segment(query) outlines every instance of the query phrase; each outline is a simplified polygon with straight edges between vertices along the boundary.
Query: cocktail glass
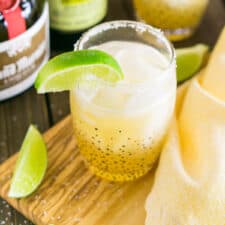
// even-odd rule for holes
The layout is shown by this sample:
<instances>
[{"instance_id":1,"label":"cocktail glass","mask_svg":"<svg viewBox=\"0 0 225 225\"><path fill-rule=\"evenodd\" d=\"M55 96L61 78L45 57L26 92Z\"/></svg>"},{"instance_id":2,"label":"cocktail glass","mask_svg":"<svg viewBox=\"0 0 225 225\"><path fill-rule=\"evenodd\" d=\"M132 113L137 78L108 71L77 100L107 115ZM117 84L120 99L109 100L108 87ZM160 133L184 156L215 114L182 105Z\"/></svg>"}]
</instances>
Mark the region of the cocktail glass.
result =
<instances>
[{"instance_id":1,"label":"cocktail glass","mask_svg":"<svg viewBox=\"0 0 225 225\"><path fill-rule=\"evenodd\" d=\"M163 30L169 39L173 41L178 41L187 38L192 35L200 23L203 15L208 4L210 0L133 0L135 11L136 16L138 20L159 28Z\"/></svg>"},{"instance_id":2,"label":"cocktail glass","mask_svg":"<svg viewBox=\"0 0 225 225\"><path fill-rule=\"evenodd\" d=\"M142 52L132 51L132 45L137 44L143 44L161 59L163 59L163 66L158 74L146 74L141 81L136 82L122 81L112 85L101 81L94 85L80 85L70 92L70 102L74 128L76 138L79 149L91 171L103 178L114 181L124 181L133 180L147 173L159 157L161 149L173 112L175 102L176 88L175 56L173 47L163 34L158 30L142 23L129 21L114 21L99 25L85 33L75 45L75 50L80 50L94 48L100 49L102 45L108 43L110 49L116 53L119 46L126 53L125 43L131 46L131 51L122 67L129 63L129 67L130 71L135 70L137 66L141 63L146 70L151 69L153 63L148 58L142 60ZM161 67L160 60L154 61L155 67ZM129 74L124 69L125 77L129 77ZM118 46L114 51L114 44ZM131 64L131 58L135 63ZM124 54L121 51L119 55ZM92 79L91 73L89 78Z\"/></svg>"}]
</instances>

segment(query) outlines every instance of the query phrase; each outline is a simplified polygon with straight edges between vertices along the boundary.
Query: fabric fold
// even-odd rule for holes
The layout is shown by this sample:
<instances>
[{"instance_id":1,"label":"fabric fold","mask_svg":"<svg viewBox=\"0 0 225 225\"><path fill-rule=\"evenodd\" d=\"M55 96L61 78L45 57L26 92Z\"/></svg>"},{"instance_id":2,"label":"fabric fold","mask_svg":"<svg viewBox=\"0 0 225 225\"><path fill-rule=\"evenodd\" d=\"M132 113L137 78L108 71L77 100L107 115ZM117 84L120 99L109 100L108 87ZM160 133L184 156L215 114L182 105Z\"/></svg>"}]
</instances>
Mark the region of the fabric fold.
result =
<instances>
[{"instance_id":1,"label":"fabric fold","mask_svg":"<svg viewBox=\"0 0 225 225\"><path fill-rule=\"evenodd\" d=\"M180 87L177 94L176 108L173 122L162 152L154 183L145 205L147 215L145 225L225 225L225 91L224 87L225 83L225 28L224 28L210 59L209 63L205 70L198 76Z\"/></svg>"},{"instance_id":2,"label":"fabric fold","mask_svg":"<svg viewBox=\"0 0 225 225\"><path fill-rule=\"evenodd\" d=\"M162 153L154 184L146 203L147 218L146 219L146 225L225 225L225 103L208 92L201 86L198 79L194 79L189 86L186 95L177 107L180 107L180 111L174 120Z\"/></svg>"}]
</instances>

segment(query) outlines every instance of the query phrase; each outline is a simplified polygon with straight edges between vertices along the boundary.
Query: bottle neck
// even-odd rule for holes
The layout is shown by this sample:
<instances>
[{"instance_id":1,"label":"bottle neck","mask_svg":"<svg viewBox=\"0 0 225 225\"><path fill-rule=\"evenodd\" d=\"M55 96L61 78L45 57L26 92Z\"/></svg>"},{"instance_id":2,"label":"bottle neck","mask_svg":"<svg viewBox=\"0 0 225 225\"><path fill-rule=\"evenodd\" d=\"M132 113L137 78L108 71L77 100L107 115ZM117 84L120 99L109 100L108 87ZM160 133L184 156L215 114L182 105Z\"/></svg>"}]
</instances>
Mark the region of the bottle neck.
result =
<instances>
[{"instance_id":1,"label":"bottle neck","mask_svg":"<svg viewBox=\"0 0 225 225\"><path fill-rule=\"evenodd\" d=\"M26 31L26 23L25 19L22 15L22 11L20 7L20 0L16 0L12 1L13 0L7 0L9 1L4 0L3 2L8 2L9 8L3 10L2 13L7 25L8 39L11 39L16 37ZM11 2L11 6L10 4ZM3 0L0 0L1 1ZM6 7L6 4L5 5Z\"/></svg>"}]
</instances>

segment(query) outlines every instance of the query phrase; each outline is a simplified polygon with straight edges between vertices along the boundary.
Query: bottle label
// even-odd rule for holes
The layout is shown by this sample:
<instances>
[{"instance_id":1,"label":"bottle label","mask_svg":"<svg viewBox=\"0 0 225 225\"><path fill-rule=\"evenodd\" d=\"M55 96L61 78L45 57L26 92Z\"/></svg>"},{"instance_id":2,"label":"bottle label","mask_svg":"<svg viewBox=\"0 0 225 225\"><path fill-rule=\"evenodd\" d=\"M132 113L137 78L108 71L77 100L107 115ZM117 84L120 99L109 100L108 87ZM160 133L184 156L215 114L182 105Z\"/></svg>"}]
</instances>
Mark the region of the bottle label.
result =
<instances>
[{"instance_id":1,"label":"bottle label","mask_svg":"<svg viewBox=\"0 0 225 225\"><path fill-rule=\"evenodd\" d=\"M106 13L107 9L107 0L49 0L50 8L50 15L51 27L54 29L66 32L79 31L89 28L103 19Z\"/></svg>"},{"instance_id":2,"label":"bottle label","mask_svg":"<svg viewBox=\"0 0 225 225\"><path fill-rule=\"evenodd\" d=\"M14 5L13 5L8 9L2 11L4 19L7 24L8 38L10 39L14 38L19 35L23 33L26 29L26 23L24 18L23 18L21 9L19 5L20 1L21 0L16 0Z\"/></svg>"},{"instance_id":3,"label":"bottle label","mask_svg":"<svg viewBox=\"0 0 225 225\"><path fill-rule=\"evenodd\" d=\"M49 25L48 6L45 2L45 6L41 15L35 24L22 34L15 38L1 43L0 44L0 100L4 99L8 97L8 95L13 95L14 91L20 89L20 92L31 86L35 79L37 73L42 64L48 60L49 54Z\"/></svg>"}]
</instances>

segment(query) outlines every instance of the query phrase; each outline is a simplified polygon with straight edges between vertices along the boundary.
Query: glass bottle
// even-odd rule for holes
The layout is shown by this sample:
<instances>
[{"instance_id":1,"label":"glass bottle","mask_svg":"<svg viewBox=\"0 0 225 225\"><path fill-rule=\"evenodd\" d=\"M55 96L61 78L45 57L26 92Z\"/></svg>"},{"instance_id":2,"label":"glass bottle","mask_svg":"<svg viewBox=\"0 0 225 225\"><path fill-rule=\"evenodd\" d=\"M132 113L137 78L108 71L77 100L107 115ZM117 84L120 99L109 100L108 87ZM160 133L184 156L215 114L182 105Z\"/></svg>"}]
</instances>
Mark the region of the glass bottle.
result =
<instances>
[{"instance_id":1,"label":"glass bottle","mask_svg":"<svg viewBox=\"0 0 225 225\"><path fill-rule=\"evenodd\" d=\"M106 14L107 10L107 0L49 0L50 10L50 26L55 30L60 31L65 33L78 32L82 31L96 24L102 20Z\"/></svg>"},{"instance_id":2,"label":"glass bottle","mask_svg":"<svg viewBox=\"0 0 225 225\"><path fill-rule=\"evenodd\" d=\"M208 4L209 0L133 0L136 15L137 19L146 23L150 24L163 30L170 40L175 41L181 40L187 38L192 35L199 24L203 15Z\"/></svg>"},{"instance_id":3,"label":"glass bottle","mask_svg":"<svg viewBox=\"0 0 225 225\"><path fill-rule=\"evenodd\" d=\"M42 0L0 0L0 74L0 101L14 96L22 92L31 86L34 82L38 71L42 64L48 60L49 56L49 18L48 3Z\"/></svg>"}]
</instances>

